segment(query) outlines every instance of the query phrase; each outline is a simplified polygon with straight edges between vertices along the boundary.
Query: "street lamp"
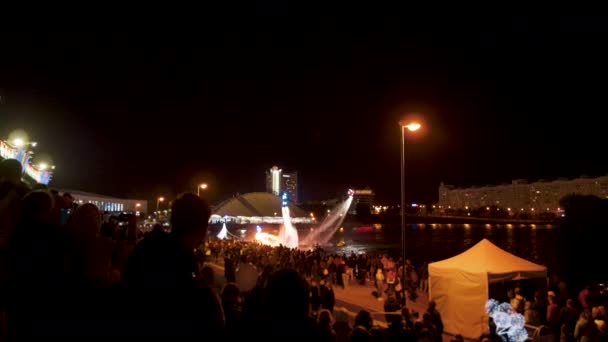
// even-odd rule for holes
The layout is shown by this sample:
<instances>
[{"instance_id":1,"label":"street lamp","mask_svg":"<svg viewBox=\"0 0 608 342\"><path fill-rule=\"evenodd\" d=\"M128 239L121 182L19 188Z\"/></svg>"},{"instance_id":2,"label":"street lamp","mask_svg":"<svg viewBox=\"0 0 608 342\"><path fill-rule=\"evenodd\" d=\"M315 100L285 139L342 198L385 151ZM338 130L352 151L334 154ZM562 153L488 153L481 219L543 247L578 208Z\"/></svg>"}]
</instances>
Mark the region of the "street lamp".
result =
<instances>
[{"instance_id":1,"label":"street lamp","mask_svg":"<svg viewBox=\"0 0 608 342\"><path fill-rule=\"evenodd\" d=\"M401 279L403 287L404 300L405 302L405 284L407 277L407 273L405 265L406 255L405 251L406 241L405 218L405 139L406 129L411 132L415 132L421 128L421 124L417 122L407 121L401 121L399 122L401 133L401 204L400 208L401 220L401 225L402 239L401 243L402 251L402 270Z\"/></svg>"},{"instance_id":2,"label":"street lamp","mask_svg":"<svg viewBox=\"0 0 608 342\"><path fill-rule=\"evenodd\" d=\"M15 138L12 142L14 146L18 147L19 148L23 147L25 144L24 140L20 138Z\"/></svg>"},{"instance_id":3,"label":"street lamp","mask_svg":"<svg viewBox=\"0 0 608 342\"><path fill-rule=\"evenodd\" d=\"M156 205L157 204L156 209L158 212L159 208L160 202L163 202L164 201L164 197L159 197L158 196L157 201Z\"/></svg>"},{"instance_id":4,"label":"street lamp","mask_svg":"<svg viewBox=\"0 0 608 342\"><path fill-rule=\"evenodd\" d=\"M200 184L197 188L197 196L200 196L200 190L203 189L201 190L206 190L208 187L209 186L205 183Z\"/></svg>"},{"instance_id":5,"label":"street lamp","mask_svg":"<svg viewBox=\"0 0 608 342\"><path fill-rule=\"evenodd\" d=\"M14 146L21 149L22 148L29 145L30 146L35 147L37 146L37 142L29 142L25 140L22 138L14 138L11 142L13 146Z\"/></svg>"}]
</instances>

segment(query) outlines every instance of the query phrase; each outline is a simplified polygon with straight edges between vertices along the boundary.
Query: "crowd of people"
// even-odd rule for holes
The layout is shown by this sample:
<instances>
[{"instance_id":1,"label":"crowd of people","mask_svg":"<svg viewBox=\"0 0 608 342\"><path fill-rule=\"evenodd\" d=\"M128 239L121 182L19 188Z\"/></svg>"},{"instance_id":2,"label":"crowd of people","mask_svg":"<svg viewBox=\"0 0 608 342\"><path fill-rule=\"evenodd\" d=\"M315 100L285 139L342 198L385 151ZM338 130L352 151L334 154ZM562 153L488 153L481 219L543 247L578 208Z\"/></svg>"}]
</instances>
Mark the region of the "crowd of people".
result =
<instances>
[{"instance_id":1,"label":"crowd of people","mask_svg":"<svg viewBox=\"0 0 608 342\"><path fill-rule=\"evenodd\" d=\"M352 326L341 311L334 312L331 286L345 286L338 279L338 272L344 273L341 258L321 260L316 268L304 270L299 250L280 250L266 255L269 261L261 274L247 260L251 257L263 257L252 252L239 257L243 265L250 264L249 277L243 266L234 269L234 277L227 271L228 283L218 292L213 286L214 272L205 266L205 245L210 209L206 202L194 194L183 194L172 204L171 233L156 229L140 240L135 222L120 226L114 221L103 222L102 213L92 204L75 204L71 196L39 186L31 188L21 181L21 165L12 159L0 162L0 274L2 323L0 327L2 340L15 341L44 337L59 337L63 340L93 336L97 338L136 337L183 339L204 338L211 340L339 340L368 340L380 332L382 338L412 332L411 339L439 336L432 323L433 312L427 313L426 326L418 325L415 336L412 329L402 329L401 322L411 320L406 310L402 316L397 303L393 330L381 332L374 330L370 312L361 311ZM315 274L313 286L302 275L302 271ZM221 255L236 254L236 242L230 252L224 250ZM365 268L353 276L365 279ZM318 293L310 300L311 288L316 286ZM317 271L325 265L329 267L328 273ZM262 253L265 247L256 246L255 253ZM321 255L311 251L309 255Z\"/></svg>"},{"instance_id":2,"label":"crowd of people","mask_svg":"<svg viewBox=\"0 0 608 342\"><path fill-rule=\"evenodd\" d=\"M306 299L302 304L310 320L316 324L322 335L321 341L332 341L370 340L379 341L442 341L443 323L434 303L430 303L427 312L421 313L409 311L403 304L404 291L399 284L400 280L396 273L401 270L398 262L385 255L372 256L351 254L350 256L325 253L322 249L307 250L291 249L282 246L276 247L234 239L210 239L206 246L209 256L208 261L223 266L225 280L229 283L223 290L239 291L243 298L250 300L266 290L273 274L287 269L292 270L306 287ZM374 326L370 312L363 310L358 313L350 326L349 312L342 308L335 309L334 286L345 288L356 283L362 284L375 282L376 288L374 295L384 303L384 311L394 313L386 315L388 329L380 329ZM417 273L410 261L405 262L411 288L415 288L418 280ZM226 326L238 325L238 318L234 321L228 320L242 315L226 315ZM225 313L234 310L237 305L225 309ZM243 312L247 312L245 300ZM255 312L264 311L261 306ZM377 275L387 274L386 278Z\"/></svg>"},{"instance_id":3,"label":"crowd of people","mask_svg":"<svg viewBox=\"0 0 608 342\"><path fill-rule=\"evenodd\" d=\"M443 323L433 301L425 312L409 312L403 305L405 298L426 287L428 276L425 264L417 270L408 260L394 260L387 256L347 255L328 254L319 249L310 251L267 246L235 240L207 239L208 222L211 214L208 203L190 192L182 195L173 202L169 233L158 227L144 237L140 238L134 219L121 226L114 220L105 221L98 208L91 204L77 205L69 194L62 194L41 186L31 188L21 181L21 165L15 160L0 161L0 278L1 340L16 341L44 337L79 340L83 337L114 339L120 337L222 340L391 341L411 341L440 342L443 337ZM537 316L565 341L606 341L604 307L589 305L583 292L576 302L549 292L546 304L540 297L528 305L519 290L510 293L513 307L534 320L530 307L538 309ZM387 329L375 328L370 312L361 310L352 321L345 310L335 308L334 287L347 287L357 283L375 282L374 296L385 303ZM226 284L220 289L215 288L215 273L209 261L223 265ZM500 340L489 326L489 335L481 338ZM399 277L403 266L408 277L403 283Z\"/></svg>"},{"instance_id":4,"label":"crowd of people","mask_svg":"<svg viewBox=\"0 0 608 342\"><path fill-rule=\"evenodd\" d=\"M572 298L566 284L558 276L554 276L550 279L548 290L535 290L532 295L525 295L520 287L515 287L507 291L507 300L515 311L523 315L527 324L533 326L544 327L538 332L551 336L555 339L563 342L578 341L608 341L608 332L606 328L606 310L602 300L594 297L587 287L580 291L576 298Z\"/></svg>"},{"instance_id":5,"label":"crowd of people","mask_svg":"<svg viewBox=\"0 0 608 342\"><path fill-rule=\"evenodd\" d=\"M281 246L276 247L235 239L210 239L206 245L216 263L223 259L226 279L235 280L234 270L239 266L252 265L263 271L259 279L262 283L273 269L286 268L292 268L296 270L311 283L331 291L334 285L343 288L354 283L364 285L372 281L376 288L374 295L381 301L387 299L394 299L403 305L407 296L411 300L416 300L418 289L425 293L428 289L428 270L427 263L422 264L420 268L416 268L409 259L405 261L406 273L405 285L401 280L403 265L402 258L396 261L391 257L387 255L349 254L334 254L326 253L321 247L310 250L289 249Z\"/></svg>"}]
</instances>

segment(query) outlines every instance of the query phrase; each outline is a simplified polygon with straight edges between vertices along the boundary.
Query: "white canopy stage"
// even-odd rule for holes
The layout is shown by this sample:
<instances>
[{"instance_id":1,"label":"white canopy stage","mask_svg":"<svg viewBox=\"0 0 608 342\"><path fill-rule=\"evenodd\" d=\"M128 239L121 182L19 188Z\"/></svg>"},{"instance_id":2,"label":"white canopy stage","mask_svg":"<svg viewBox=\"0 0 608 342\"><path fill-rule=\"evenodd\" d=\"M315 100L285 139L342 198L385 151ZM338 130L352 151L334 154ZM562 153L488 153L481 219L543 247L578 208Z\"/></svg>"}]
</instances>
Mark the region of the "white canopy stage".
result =
<instances>
[{"instance_id":1,"label":"white canopy stage","mask_svg":"<svg viewBox=\"0 0 608 342\"><path fill-rule=\"evenodd\" d=\"M429 298L437 303L437 310L441 313L445 332L461 335L468 338L478 338L483 333L487 331L487 316L485 312L485 307L489 294L489 284L506 281L536 278L546 278L547 271L545 266L539 265L513 255L499 248L486 239L484 239L466 251L451 258L429 264Z\"/></svg>"}]
</instances>

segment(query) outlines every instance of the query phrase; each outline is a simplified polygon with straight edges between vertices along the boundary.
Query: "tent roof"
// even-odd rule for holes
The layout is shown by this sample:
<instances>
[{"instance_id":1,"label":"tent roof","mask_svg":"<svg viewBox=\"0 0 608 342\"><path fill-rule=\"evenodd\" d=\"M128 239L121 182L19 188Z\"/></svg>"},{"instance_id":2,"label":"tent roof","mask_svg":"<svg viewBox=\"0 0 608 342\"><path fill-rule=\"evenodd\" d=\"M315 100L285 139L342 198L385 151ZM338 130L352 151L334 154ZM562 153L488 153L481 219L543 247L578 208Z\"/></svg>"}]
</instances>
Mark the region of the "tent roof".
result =
<instances>
[{"instance_id":1,"label":"tent roof","mask_svg":"<svg viewBox=\"0 0 608 342\"><path fill-rule=\"evenodd\" d=\"M278 196L269 193L261 192L253 192L237 196L229 199L221 203L213 210L213 214L221 216L235 216L258 217L264 217L281 216L282 204L282 199ZM291 217L308 217L307 213L302 209L290 202L288 205L290 211Z\"/></svg>"},{"instance_id":2,"label":"tent roof","mask_svg":"<svg viewBox=\"0 0 608 342\"><path fill-rule=\"evenodd\" d=\"M474 273L501 274L516 272L546 272L546 267L541 265L536 264L524 259L511 254L495 245L485 238L478 243L464 252L451 258L429 264L430 267L445 269L456 269Z\"/></svg>"}]
</instances>

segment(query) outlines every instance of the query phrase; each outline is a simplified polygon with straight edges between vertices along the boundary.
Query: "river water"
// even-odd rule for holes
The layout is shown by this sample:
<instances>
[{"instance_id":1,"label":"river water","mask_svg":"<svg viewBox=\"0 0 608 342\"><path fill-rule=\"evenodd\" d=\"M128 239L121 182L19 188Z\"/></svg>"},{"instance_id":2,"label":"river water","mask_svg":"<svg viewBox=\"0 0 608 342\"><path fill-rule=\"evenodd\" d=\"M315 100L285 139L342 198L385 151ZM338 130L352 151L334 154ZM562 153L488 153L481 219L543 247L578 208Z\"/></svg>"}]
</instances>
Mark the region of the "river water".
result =
<instances>
[{"instance_id":1,"label":"river water","mask_svg":"<svg viewBox=\"0 0 608 342\"><path fill-rule=\"evenodd\" d=\"M407 224L406 229L406 256L417 264L423 261L439 261L459 254L471 247L482 239L486 238L499 247L511 253L536 263L546 265L550 270L557 269L556 260L557 249L556 244L556 226L547 225L503 224ZM344 224L343 229L338 230L331 241L332 245L329 250L341 253L386 253L398 258L401 254L401 230L399 225L386 225L380 224L362 225Z\"/></svg>"}]
</instances>

